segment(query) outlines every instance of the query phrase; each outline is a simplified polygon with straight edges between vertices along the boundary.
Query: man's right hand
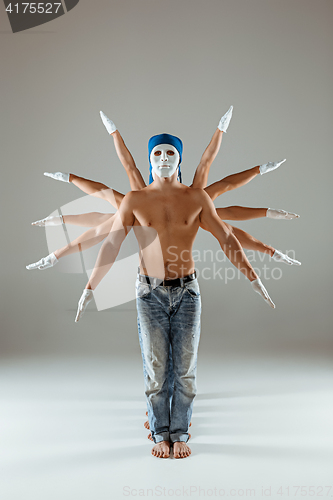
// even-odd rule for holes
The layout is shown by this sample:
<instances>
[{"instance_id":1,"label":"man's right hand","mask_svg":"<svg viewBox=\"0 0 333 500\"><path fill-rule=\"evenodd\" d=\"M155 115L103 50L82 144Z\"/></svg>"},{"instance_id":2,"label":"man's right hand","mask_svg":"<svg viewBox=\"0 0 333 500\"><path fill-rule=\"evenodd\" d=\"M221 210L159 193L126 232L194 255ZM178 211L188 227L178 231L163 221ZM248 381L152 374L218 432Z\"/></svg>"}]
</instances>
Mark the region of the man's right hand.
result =
<instances>
[{"instance_id":1,"label":"man's right hand","mask_svg":"<svg viewBox=\"0 0 333 500\"><path fill-rule=\"evenodd\" d=\"M262 297L270 307L274 308L276 307L269 295L263 284L259 278L258 278L250 283L254 291L260 294Z\"/></svg>"},{"instance_id":2,"label":"man's right hand","mask_svg":"<svg viewBox=\"0 0 333 500\"><path fill-rule=\"evenodd\" d=\"M52 179L64 182L68 182L69 184L69 178L70 174L69 173L57 172L54 173L44 172L44 175L48 177L51 177Z\"/></svg>"},{"instance_id":3,"label":"man's right hand","mask_svg":"<svg viewBox=\"0 0 333 500\"><path fill-rule=\"evenodd\" d=\"M26 266L26 269L29 270L37 269L42 270L52 267L58 262L58 260L54 253L50 253L47 257L43 258L36 262Z\"/></svg>"},{"instance_id":4,"label":"man's right hand","mask_svg":"<svg viewBox=\"0 0 333 500\"><path fill-rule=\"evenodd\" d=\"M31 223L31 225L36 226L42 227L49 226L59 226L63 224L63 217L61 216L50 216L45 218Z\"/></svg>"}]
</instances>

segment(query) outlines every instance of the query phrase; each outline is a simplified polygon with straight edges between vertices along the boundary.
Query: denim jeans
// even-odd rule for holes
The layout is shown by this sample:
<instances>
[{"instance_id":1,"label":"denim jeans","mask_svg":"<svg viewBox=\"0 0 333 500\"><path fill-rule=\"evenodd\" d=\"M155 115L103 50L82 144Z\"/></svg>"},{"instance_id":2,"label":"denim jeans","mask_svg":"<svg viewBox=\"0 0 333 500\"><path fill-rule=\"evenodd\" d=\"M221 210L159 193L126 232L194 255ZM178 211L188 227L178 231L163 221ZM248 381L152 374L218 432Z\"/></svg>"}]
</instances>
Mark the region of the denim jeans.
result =
<instances>
[{"instance_id":1,"label":"denim jeans","mask_svg":"<svg viewBox=\"0 0 333 500\"><path fill-rule=\"evenodd\" d=\"M164 286L160 285L155 288L146 283L136 282L136 287L139 340L142 354L146 396L150 428L154 442L168 441L172 442L181 441L188 442L188 429L191 418L194 398L196 394L196 378L197 356L200 334L201 296L198 283L196 279L177 287Z\"/></svg>"}]
</instances>

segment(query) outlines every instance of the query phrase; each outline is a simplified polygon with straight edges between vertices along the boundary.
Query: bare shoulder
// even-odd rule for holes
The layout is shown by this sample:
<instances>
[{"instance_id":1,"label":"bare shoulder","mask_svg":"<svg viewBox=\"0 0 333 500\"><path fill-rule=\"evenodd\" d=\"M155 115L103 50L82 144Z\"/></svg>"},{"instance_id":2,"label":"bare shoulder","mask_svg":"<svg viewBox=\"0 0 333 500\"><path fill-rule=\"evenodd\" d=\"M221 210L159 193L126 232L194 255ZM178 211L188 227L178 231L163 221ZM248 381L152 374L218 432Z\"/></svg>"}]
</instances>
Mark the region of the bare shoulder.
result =
<instances>
[{"instance_id":1,"label":"bare shoulder","mask_svg":"<svg viewBox=\"0 0 333 500\"><path fill-rule=\"evenodd\" d=\"M133 207L142 197L141 191L129 191L125 196L122 201L122 205L126 206L127 207ZM141 193L141 198L140 196Z\"/></svg>"},{"instance_id":2,"label":"bare shoulder","mask_svg":"<svg viewBox=\"0 0 333 500\"><path fill-rule=\"evenodd\" d=\"M191 188L190 186L189 190L190 189L192 193L193 199L195 199L204 206L210 205L211 203L211 199L204 189L200 188Z\"/></svg>"}]
</instances>

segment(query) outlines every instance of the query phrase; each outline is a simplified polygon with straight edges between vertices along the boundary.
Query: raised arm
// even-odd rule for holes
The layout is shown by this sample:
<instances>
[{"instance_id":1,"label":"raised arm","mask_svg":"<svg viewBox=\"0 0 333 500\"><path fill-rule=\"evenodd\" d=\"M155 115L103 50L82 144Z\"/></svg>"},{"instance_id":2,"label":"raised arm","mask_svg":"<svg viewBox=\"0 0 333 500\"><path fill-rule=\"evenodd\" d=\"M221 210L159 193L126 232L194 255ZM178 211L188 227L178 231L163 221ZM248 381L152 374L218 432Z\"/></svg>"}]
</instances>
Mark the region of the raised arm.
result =
<instances>
[{"instance_id":1,"label":"raised arm","mask_svg":"<svg viewBox=\"0 0 333 500\"><path fill-rule=\"evenodd\" d=\"M135 217L133 213L133 194L135 197L135 193L129 192L124 198L122 203L118 211L115 215L112 230L106 238L99 252L94 269L79 301L75 322L79 321L86 307L93 297L93 291L111 268L119 252L122 243L135 222Z\"/></svg>"},{"instance_id":2,"label":"raised arm","mask_svg":"<svg viewBox=\"0 0 333 500\"><path fill-rule=\"evenodd\" d=\"M112 121L101 111L100 114L103 123L105 127L109 134L113 137L115 149L119 159L124 167L129 179L131 188L133 191L141 189L146 186L140 171L137 168L134 160L130 152L126 146L124 141L121 135Z\"/></svg>"},{"instance_id":3,"label":"raised arm","mask_svg":"<svg viewBox=\"0 0 333 500\"><path fill-rule=\"evenodd\" d=\"M202 205L202 210L200 214L200 225L206 230L212 233L215 238L219 241L221 248L233 265L243 273L250 281L254 290L258 292L271 307L275 307L262 283L249 262L239 242L224 222L217 215L213 202L203 190L201 195Z\"/></svg>"},{"instance_id":4,"label":"raised arm","mask_svg":"<svg viewBox=\"0 0 333 500\"><path fill-rule=\"evenodd\" d=\"M240 187L246 184L256 177L259 173L262 175L266 173L276 169L287 160L283 160L279 162L269 162L265 164L253 167L253 168L234 174L228 176L219 181L216 182L205 188L205 190L212 200L215 200L217 197L226 192Z\"/></svg>"},{"instance_id":5,"label":"raised arm","mask_svg":"<svg viewBox=\"0 0 333 500\"><path fill-rule=\"evenodd\" d=\"M217 128L210 142L204 152L202 156L199 164L195 172L193 180L191 187L204 189L207 185L207 181L211 165L219 151L221 145L223 132L226 132L230 122L232 115L233 106L231 106L225 115L221 119Z\"/></svg>"}]
</instances>

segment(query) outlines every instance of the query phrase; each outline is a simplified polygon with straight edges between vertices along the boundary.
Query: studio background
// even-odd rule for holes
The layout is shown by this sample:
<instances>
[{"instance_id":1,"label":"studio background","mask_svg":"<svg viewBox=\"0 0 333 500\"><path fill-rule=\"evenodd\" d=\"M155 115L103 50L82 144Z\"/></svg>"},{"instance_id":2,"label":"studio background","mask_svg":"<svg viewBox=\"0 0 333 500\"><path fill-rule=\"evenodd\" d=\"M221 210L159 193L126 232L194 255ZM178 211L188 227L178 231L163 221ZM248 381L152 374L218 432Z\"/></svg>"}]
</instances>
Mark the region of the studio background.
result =
<instances>
[{"instance_id":1,"label":"studio background","mask_svg":"<svg viewBox=\"0 0 333 500\"><path fill-rule=\"evenodd\" d=\"M237 224L255 236L283 251L291 249L302 263L302 268L279 265L284 277L264 282L277 307L274 312L253 292L244 278L225 283L219 279L201 281L204 308L201 349L240 348L326 349L331 340L331 299L332 267L330 263L332 236L329 223L332 179L330 135L332 129L331 2L293 1L176 2L146 1L101 2L94 3L81 0L78 6L66 15L37 29L12 35L1 33L2 87L2 173L3 237L2 252L3 315L1 343L3 353L70 352L113 352L121 332L124 354L135 345L137 350L135 322L125 323L135 315L135 304L126 305L134 314L122 313L120 308L101 313L87 312L82 322L74 324L76 306L86 282L86 275L63 274L56 268L30 273L24 266L48 254L44 229L30 226L31 222L49 215L54 210L84 195L75 187L45 178L43 172L63 171L100 181L123 192L129 191L129 183L99 116L100 108L116 123L146 180L148 176L147 141L151 135L165 131L181 137L184 144L183 181L191 183L196 166L222 115L233 103L234 115L218 156L212 166L209 183L227 175L269 161L288 159L278 170L253 180L250 184L216 199L215 206L238 205L282 208L301 214L301 219L293 221L255 220ZM219 250L217 242L201 230L194 248ZM4 32L10 24L2 17L1 27ZM267 256L263 262L274 268Z\"/></svg>"},{"instance_id":2,"label":"studio background","mask_svg":"<svg viewBox=\"0 0 333 500\"><path fill-rule=\"evenodd\" d=\"M293 250L302 267L276 264L266 256L263 262L257 261L256 266L279 267L283 273L282 279L263 280L277 308L272 311L254 291L244 277L225 283L220 279L200 280L203 305L201 342L198 359L226 359L230 356L308 359L320 365L332 361L332 268L331 264L332 164L332 2L323 0L232 0L183 0L97 1L81 0L72 11L52 22L25 32L12 34L2 4L0 21L1 87L1 155L2 161L1 194L3 235L1 249L1 352L4 367L11 359L25 360L40 356L121 359L124 367L134 359L140 374L140 357L134 301L100 312L91 304L80 322L74 323L77 304L87 280L86 274L67 274L56 267L42 271L26 271L25 266L49 254L44 229L29 225L83 195L75 186L57 182L43 176L43 172L69 172L99 181L124 193L130 189L128 180L99 116L100 109L115 122L144 177L148 181L147 141L151 135L166 132L179 136L184 144L182 170L184 183L190 184L197 164L222 115L233 105L233 117L209 176L209 184L229 174L269 161L288 159L278 170L256 178L248 185L218 198L215 206L238 205L281 208L300 214L300 219L289 221L261 219L234 224L282 251ZM194 248L218 250L218 244L211 235L200 230ZM105 211L114 211L106 203Z\"/></svg>"}]
</instances>

